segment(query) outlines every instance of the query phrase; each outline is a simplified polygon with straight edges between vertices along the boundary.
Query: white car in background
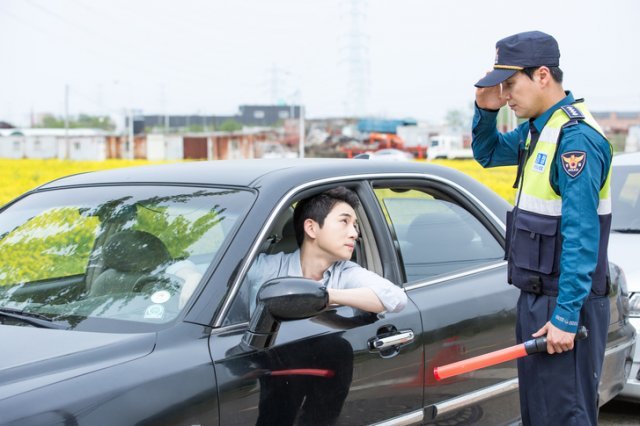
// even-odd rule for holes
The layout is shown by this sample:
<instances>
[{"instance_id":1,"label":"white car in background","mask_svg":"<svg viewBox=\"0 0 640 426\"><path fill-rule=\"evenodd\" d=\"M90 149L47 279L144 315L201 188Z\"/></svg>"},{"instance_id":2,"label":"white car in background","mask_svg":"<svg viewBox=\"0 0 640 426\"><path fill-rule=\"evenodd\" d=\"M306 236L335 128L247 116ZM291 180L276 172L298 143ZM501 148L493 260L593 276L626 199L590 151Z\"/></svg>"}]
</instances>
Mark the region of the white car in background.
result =
<instances>
[{"instance_id":1,"label":"white car in background","mask_svg":"<svg viewBox=\"0 0 640 426\"><path fill-rule=\"evenodd\" d=\"M613 158L612 185L612 207L613 211L611 231L609 243L609 260L622 268L626 276L629 295L629 320L637 331L636 336L640 335L640 187L640 152L617 155ZM632 368L625 386L618 397L624 399L640 402L640 344L636 343Z\"/></svg>"}]
</instances>

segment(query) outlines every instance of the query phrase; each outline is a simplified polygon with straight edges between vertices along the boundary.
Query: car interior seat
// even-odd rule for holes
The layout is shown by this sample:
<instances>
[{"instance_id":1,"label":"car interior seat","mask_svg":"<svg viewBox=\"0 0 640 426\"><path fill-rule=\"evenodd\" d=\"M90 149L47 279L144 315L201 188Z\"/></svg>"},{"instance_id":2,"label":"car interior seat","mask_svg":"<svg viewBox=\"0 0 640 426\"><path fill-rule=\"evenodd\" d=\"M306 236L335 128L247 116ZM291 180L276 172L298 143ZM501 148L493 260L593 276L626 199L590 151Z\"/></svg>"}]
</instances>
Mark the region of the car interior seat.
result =
<instances>
[{"instance_id":1,"label":"car interior seat","mask_svg":"<svg viewBox=\"0 0 640 426\"><path fill-rule=\"evenodd\" d=\"M133 230L124 230L113 235L108 239L103 247L102 254L105 268L97 277L91 285L89 292L89 296L100 296L108 294L131 292L140 278L148 275L160 265L170 261L171 257L164 243L157 237L145 231Z\"/></svg>"},{"instance_id":2,"label":"car interior seat","mask_svg":"<svg viewBox=\"0 0 640 426\"><path fill-rule=\"evenodd\" d=\"M290 253L298 249L298 245L296 240L294 227L293 222L293 217L289 217L282 226L281 230L278 231L278 236L276 241L269 247L268 252L270 254L281 252Z\"/></svg>"}]
</instances>

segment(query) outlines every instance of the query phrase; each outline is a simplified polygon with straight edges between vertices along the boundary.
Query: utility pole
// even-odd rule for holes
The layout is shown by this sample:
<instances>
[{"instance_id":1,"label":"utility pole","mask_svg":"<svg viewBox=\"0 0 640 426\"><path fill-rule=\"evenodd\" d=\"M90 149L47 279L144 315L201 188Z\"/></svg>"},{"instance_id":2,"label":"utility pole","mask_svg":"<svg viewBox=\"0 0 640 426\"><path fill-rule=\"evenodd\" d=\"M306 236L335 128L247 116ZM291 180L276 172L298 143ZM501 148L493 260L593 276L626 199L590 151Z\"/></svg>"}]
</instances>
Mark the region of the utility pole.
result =
<instances>
[{"instance_id":1,"label":"utility pole","mask_svg":"<svg viewBox=\"0 0 640 426\"><path fill-rule=\"evenodd\" d=\"M163 118L163 134L165 135L168 133L169 117L167 113L166 102L165 86L164 83L160 83L161 97L161 102Z\"/></svg>"},{"instance_id":2,"label":"utility pole","mask_svg":"<svg viewBox=\"0 0 640 426\"><path fill-rule=\"evenodd\" d=\"M299 158L305 158L305 147L304 149L305 141L305 133L304 106L300 103L299 110L300 117L299 120Z\"/></svg>"},{"instance_id":3,"label":"utility pole","mask_svg":"<svg viewBox=\"0 0 640 426\"><path fill-rule=\"evenodd\" d=\"M69 129L69 85L65 83L65 116L64 120L65 132L65 159L70 159L70 152Z\"/></svg>"},{"instance_id":4,"label":"utility pole","mask_svg":"<svg viewBox=\"0 0 640 426\"><path fill-rule=\"evenodd\" d=\"M134 111L132 107L129 111L129 143L127 155L128 159L132 160L134 157Z\"/></svg>"}]
</instances>

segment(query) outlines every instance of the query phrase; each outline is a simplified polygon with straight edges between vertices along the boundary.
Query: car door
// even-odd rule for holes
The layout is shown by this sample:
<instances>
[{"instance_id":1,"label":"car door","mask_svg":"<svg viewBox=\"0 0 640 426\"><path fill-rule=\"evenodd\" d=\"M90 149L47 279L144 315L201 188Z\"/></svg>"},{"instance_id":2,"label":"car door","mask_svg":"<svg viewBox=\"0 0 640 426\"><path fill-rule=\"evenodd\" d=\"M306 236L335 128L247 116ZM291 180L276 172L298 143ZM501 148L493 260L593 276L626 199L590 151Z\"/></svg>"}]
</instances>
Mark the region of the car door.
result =
<instances>
[{"instance_id":1,"label":"car door","mask_svg":"<svg viewBox=\"0 0 640 426\"><path fill-rule=\"evenodd\" d=\"M487 213L471 195L448 181L421 179L413 180L376 181L373 185L376 197L385 216L405 276L403 280L408 296L420 308L424 333L422 337L425 360L423 372L425 387L425 422L436 424L503 424L519 419L516 364L512 362L440 381L436 380L433 373L434 368L515 344L515 310L518 291L507 284L502 235L498 225L487 217Z\"/></svg>"},{"instance_id":2,"label":"car door","mask_svg":"<svg viewBox=\"0 0 640 426\"><path fill-rule=\"evenodd\" d=\"M420 313L415 305L409 303L402 312L379 314L366 313L344 306L333 307L312 318L282 322L274 342L266 347L249 347L241 342L247 331L248 314L243 317L249 303L246 289L242 285L227 315L226 325L213 333L210 340L210 348L215 368L219 392L221 425L272 424L337 424L341 425L370 424L394 419L398 421L422 417L423 397L423 352L419 341L414 337L422 334ZM371 212L365 204L357 212L362 235L355 259L364 266L391 279L396 279L393 260L384 252L379 251L370 215L381 215L376 205ZM287 215L291 216L291 207L287 207L271 218L272 228L263 241L257 241L260 249L246 261L250 264L259 252L272 253L280 247L293 247L287 240ZM284 204L289 206L299 199L328 188L323 185L298 194ZM352 182L344 184L359 193L372 197L368 186Z\"/></svg>"}]
</instances>

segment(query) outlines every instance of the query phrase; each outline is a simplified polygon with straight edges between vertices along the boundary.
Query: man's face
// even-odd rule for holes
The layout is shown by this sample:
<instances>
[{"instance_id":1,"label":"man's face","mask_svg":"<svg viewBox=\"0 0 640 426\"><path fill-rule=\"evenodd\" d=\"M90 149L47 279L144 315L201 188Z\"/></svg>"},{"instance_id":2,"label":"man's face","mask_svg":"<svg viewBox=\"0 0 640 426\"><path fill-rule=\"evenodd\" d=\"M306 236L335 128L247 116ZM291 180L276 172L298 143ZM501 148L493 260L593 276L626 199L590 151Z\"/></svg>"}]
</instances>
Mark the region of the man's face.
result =
<instances>
[{"instance_id":1,"label":"man's face","mask_svg":"<svg viewBox=\"0 0 640 426\"><path fill-rule=\"evenodd\" d=\"M544 112L544 107L540 101L540 87L538 79L538 71L535 71L533 80L522 72L517 72L511 77L501 84L501 97L506 100L509 106L518 118L536 118Z\"/></svg>"},{"instance_id":2,"label":"man's face","mask_svg":"<svg viewBox=\"0 0 640 426\"><path fill-rule=\"evenodd\" d=\"M356 216L354 209L348 204L344 202L339 202L332 209L325 219L321 229L315 222L317 247L325 253L333 261L350 259L354 249L355 241L358 237L358 232Z\"/></svg>"}]
</instances>

